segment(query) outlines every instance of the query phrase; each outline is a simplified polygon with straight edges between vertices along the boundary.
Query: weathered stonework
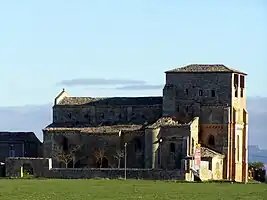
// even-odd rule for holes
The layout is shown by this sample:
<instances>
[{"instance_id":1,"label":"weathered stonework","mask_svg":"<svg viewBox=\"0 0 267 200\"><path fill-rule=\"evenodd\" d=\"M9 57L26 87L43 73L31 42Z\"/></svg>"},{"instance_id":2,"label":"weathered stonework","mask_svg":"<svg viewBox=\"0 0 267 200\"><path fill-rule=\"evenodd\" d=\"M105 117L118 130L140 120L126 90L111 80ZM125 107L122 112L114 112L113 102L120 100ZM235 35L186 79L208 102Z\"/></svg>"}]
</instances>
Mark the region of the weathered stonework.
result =
<instances>
[{"instance_id":1,"label":"weathered stonework","mask_svg":"<svg viewBox=\"0 0 267 200\"><path fill-rule=\"evenodd\" d=\"M113 167L119 164L113 155L118 151L124 151L124 144L127 143L126 149L127 153L127 167L141 168L166 169L170 170L179 169L188 171L193 162L182 159L192 155L195 151L195 144L198 143L225 156L222 162L223 174L217 177L238 181L247 182L247 132L248 124L246 106L245 78L246 74L223 65L199 65L195 64L171 70L166 72L166 82L163 92L163 97L124 97L108 98L70 97L64 89L56 98L53 110L53 123L44 129L44 156L50 157L56 149L63 149L63 141L67 140L69 145L82 145L82 151L76 157L83 157L79 162L79 166L96 167L96 161L94 157L94 149L99 148L105 149L105 167ZM191 177L190 172L185 175Z\"/></svg>"},{"instance_id":2,"label":"weathered stonework","mask_svg":"<svg viewBox=\"0 0 267 200\"><path fill-rule=\"evenodd\" d=\"M52 162L51 158L35 158L19 157L16 157L12 158L7 158L5 162L6 168L6 176L9 177L23 177L23 171L24 173L26 168L28 169L26 170L32 171L32 175L36 177L45 177L48 172L52 167Z\"/></svg>"},{"instance_id":3,"label":"weathered stonework","mask_svg":"<svg viewBox=\"0 0 267 200\"><path fill-rule=\"evenodd\" d=\"M90 168L76 169L69 169L71 168L65 169L62 168L58 169L54 168L49 171L46 176L48 178L72 179L81 179L104 178L115 179L124 178L125 173L124 169L94 169ZM185 174L183 171L179 170L175 170L169 171L171 170L153 169L127 169L126 172L126 177L129 179L139 179L160 180L185 180Z\"/></svg>"},{"instance_id":4,"label":"weathered stonework","mask_svg":"<svg viewBox=\"0 0 267 200\"><path fill-rule=\"evenodd\" d=\"M43 154L42 148L42 144L40 141L33 132L0 132L0 162L5 162L5 159L8 157L42 157L42 152Z\"/></svg>"},{"instance_id":5,"label":"weathered stonework","mask_svg":"<svg viewBox=\"0 0 267 200\"><path fill-rule=\"evenodd\" d=\"M246 105L245 73L230 68L223 65L199 65L195 64L172 70L166 72L166 84L163 91L163 116L175 116L179 119L180 118L199 116L200 118L199 124L200 128L199 138L201 143L225 155L224 170L224 178L241 182L247 182L247 143L248 139L247 134L247 117L242 116L247 116ZM239 125L239 130L236 129Z\"/></svg>"}]
</instances>

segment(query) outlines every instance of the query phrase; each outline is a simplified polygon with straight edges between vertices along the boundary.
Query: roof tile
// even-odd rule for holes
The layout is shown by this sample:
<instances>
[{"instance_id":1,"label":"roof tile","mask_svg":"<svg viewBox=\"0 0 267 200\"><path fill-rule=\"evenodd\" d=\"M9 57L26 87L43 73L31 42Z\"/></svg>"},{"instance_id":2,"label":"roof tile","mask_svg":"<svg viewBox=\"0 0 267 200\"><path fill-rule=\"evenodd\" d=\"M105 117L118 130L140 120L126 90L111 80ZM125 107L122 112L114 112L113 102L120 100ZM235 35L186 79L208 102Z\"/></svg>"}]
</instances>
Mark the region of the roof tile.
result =
<instances>
[{"instance_id":1,"label":"roof tile","mask_svg":"<svg viewBox=\"0 0 267 200\"><path fill-rule=\"evenodd\" d=\"M238 73L244 74L247 75L245 73L235 69L233 69L222 64L191 64L183 67L172 69L168 71L166 71L166 73L175 72L177 73L182 72L187 72L185 73L194 72L221 72Z\"/></svg>"},{"instance_id":2,"label":"roof tile","mask_svg":"<svg viewBox=\"0 0 267 200\"><path fill-rule=\"evenodd\" d=\"M161 96L157 96L155 97L120 97L102 98L82 97L66 97L61 100L58 105L151 105L162 104L162 98Z\"/></svg>"}]
</instances>

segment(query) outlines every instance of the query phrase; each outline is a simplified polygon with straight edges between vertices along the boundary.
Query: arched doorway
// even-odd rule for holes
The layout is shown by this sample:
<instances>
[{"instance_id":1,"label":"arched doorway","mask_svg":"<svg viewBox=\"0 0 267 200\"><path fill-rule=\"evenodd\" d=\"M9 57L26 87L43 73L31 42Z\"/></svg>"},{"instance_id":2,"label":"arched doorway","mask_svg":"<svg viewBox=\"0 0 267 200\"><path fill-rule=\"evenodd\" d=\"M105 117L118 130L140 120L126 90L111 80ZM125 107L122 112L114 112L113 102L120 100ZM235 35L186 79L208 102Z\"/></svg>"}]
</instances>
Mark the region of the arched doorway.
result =
<instances>
[{"instance_id":1,"label":"arched doorway","mask_svg":"<svg viewBox=\"0 0 267 200\"><path fill-rule=\"evenodd\" d=\"M105 156L102 160L102 163L100 159L96 164L97 164L97 168L108 168L109 166L108 160Z\"/></svg>"},{"instance_id":2,"label":"arched doorway","mask_svg":"<svg viewBox=\"0 0 267 200\"><path fill-rule=\"evenodd\" d=\"M23 177L26 176L33 176L34 175L33 168L31 165L32 164L26 163L28 164L23 164L22 169Z\"/></svg>"}]
</instances>

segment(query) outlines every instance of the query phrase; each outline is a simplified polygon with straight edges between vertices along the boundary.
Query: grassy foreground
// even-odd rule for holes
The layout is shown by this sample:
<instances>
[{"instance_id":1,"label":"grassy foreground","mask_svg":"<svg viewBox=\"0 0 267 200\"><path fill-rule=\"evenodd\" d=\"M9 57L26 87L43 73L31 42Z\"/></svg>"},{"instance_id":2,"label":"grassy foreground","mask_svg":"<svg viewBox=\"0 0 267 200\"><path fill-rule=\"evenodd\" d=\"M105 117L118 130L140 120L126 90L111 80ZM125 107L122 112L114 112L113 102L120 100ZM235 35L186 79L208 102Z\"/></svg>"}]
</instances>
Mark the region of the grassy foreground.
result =
<instances>
[{"instance_id":1,"label":"grassy foreground","mask_svg":"<svg viewBox=\"0 0 267 200\"><path fill-rule=\"evenodd\" d=\"M180 200L210 200L223 199L228 200L237 199L262 200L267 199L267 184L247 184L213 183L181 183L158 181L152 181L130 180L125 181L121 180L55 180L51 179L43 180L32 179L27 180L21 179L14 180L6 179L0 179L0 200L69 200L73 199L81 200L85 199L92 200L125 200L130 199L135 200L139 199L146 200L163 200L167 199Z\"/></svg>"}]
</instances>

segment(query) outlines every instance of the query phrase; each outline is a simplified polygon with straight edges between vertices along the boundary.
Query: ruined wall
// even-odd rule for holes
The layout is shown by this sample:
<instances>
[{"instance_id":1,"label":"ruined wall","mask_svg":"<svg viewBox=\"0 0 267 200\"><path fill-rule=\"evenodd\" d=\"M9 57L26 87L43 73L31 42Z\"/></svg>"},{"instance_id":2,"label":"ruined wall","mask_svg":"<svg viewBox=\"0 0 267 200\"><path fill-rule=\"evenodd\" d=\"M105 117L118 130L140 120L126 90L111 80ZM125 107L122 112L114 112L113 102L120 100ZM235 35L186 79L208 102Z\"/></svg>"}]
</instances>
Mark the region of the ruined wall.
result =
<instances>
[{"instance_id":1,"label":"ruined wall","mask_svg":"<svg viewBox=\"0 0 267 200\"><path fill-rule=\"evenodd\" d=\"M87 179L94 178L106 178L115 179L124 178L124 169L91 169L87 168L81 169L56 169L54 168L49 171L46 176L48 178L74 179L89 178ZM183 180L185 179L185 175L184 171L180 170L172 170L150 169L131 169L127 168L126 172L128 180L129 179L138 179L159 180Z\"/></svg>"},{"instance_id":2,"label":"ruined wall","mask_svg":"<svg viewBox=\"0 0 267 200\"><path fill-rule=\"evenodd\" d=\"M33 176L38 177L45 177L45 176L47 173L52 167L52 163L51 158L35 158L19 157L16 157L12 158L7 158L5 162L6 174L7 177L22 177L22 174L21 174L25 169L27 165L27 170L29 170L28 167L32 168Z\"/></svg>"}]
</instances>

